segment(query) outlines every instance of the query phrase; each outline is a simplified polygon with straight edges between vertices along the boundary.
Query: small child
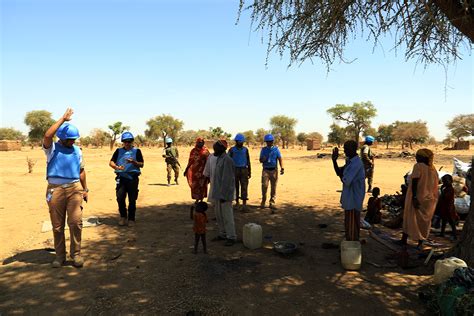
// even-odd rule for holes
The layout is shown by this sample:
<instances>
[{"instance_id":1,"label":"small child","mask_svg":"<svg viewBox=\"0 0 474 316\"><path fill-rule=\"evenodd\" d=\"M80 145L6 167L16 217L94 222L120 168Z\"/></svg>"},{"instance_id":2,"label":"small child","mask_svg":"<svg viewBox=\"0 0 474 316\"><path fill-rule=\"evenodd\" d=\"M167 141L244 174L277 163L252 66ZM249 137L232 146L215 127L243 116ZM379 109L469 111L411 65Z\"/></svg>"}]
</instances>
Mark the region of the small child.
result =
<instances>
[{"instance_id":1,"label":"small child","mask_svg":"<svg viewBox=\"0 0 474 316\"><path fill-rule=\"evenodd\" d=\"M208 222L206 212L208 208L208 204L205 202L198 202L195 207L193 218L194 222L193 229L195 236L194 252L196 255L197 251L200 238L203 245L203 252L207 254L206 237L206 223Z\"/></svg>"},{"instance_id":2,"label":"small child","mask_svg":"<svg viewBox=\"0 0 474 316\"><path fill-rule=\"evenodd\" d=\"M440 237L444 237L445 229L447 223L449 223L452 229L452 237L455 241L457 238L456 225L455 223L459 218L455 210L454 201L454 196L453 179L451 175L447 174L441 178L442 183L440 196L439 196L436 210L441 218L441 230Z\"/></svg>"},{"instance_id":3,"label":"small child","mask_svg":"<svg viewBox=\"0 0 474 316\"><path fill-rule=\"evenodd\" d=\"M381 214L380 210L382 209L382 202L380 197L379 199L380 192L380 188L376 187L372 189L372 197L370 197L368 201L367 212L365 219L368 223L373 224L379 224L381 221Z\"/></svg>"}]
</instances>

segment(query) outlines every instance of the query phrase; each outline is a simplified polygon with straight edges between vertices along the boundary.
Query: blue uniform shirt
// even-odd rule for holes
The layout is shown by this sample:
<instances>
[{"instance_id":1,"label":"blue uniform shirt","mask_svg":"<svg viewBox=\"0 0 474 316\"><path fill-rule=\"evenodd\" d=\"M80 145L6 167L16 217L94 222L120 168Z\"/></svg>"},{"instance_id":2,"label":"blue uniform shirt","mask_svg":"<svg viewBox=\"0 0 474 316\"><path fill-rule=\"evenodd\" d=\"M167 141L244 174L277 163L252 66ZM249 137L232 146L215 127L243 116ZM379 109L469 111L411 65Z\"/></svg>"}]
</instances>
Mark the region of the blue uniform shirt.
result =
<instances>
[{"instance_id":1,"label":"blue uniform shirt","mask_svg":"<svg viewBox=\"0 0 474 316\"><path fill-rule=\"evenodd\" d=\"M263 168L266 169L272 169L277 167L277 162L278 158L281 158L281 154L277 146L273 146L271 147L262 147L260 155L260 159L262 159L262 157L266 157L266 159L263 163Z\"/></svg>"},{"instance_id":2,"label":"blue uniform shirt","mask_svg":"<svg viewBox=\"0 0 474 316\"><path fill-rule=\"evenodd\" d=\"M230 149L229 154L232 158L236 167L241 168L245 168L249 166L248 155L248 149L245 147L237 148L239 147L235 146Z\"/></svg>"},{"instance_id":3,"label":"blue uniform shirt","mask_svg":"<svg viewBox=\"0 0 474 316\"><path fill-rule=\"evenodd\" d=\"M342 180L343 184L343 187L340 201L341 205L344 210L354 210L361 211L363 206L363 202L365 195L365 173L364 169L363 164L359 156L357 155L350 159L346 159L346 163L344 167Z\"/></svg>"}]
</instances>

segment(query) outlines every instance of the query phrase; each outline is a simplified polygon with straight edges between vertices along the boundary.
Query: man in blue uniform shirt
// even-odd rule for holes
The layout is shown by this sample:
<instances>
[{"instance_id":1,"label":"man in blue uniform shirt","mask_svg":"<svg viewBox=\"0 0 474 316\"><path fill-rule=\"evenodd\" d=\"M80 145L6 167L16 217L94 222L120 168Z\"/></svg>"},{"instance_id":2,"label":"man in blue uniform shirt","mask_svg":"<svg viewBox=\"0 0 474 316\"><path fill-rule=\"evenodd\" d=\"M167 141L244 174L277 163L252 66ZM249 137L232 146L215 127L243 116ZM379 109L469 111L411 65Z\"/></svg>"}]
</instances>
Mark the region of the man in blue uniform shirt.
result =
<instances>
[{"instance_id":1,"label":"man in blue uniform shirt","mask_svg":"<svg viewBox=\"0 0 474 316\"><path fill-rule=\"evenodd\" d=\"M270 207L273 214L276 207L275 205L276 201L276 191L278 179L278 161L281 168L280 175L284 175L284 170L282 162L282 157L280 152L277 146L274 146L274 138L272 134L268 134L264 136L264 141L266 142L266 146L261 149L259 162L260 161L263 167L262 174L262 198L260 208L265 208L266 203L268 186L269 182L271 186L270 199Z\"/></svg>"},{"instance_id":2,"label":"man in blue uniform shirt","mask_svg":"<svg viewBox=\"0 0 474 316\"><path fill-rule=\"evenodd\" d=\"M68 108L62 117L51 126L46 132L43 139L43 149L47 157L47 175L48 185L46 194L46 198L48 205L52 224L56 257L52 263L52 267L59 268L64 264L66 257L65 235L64 233L66 218L70 232L70 255L73 260L73 266L82 268L84 261L81 255L82 219L82 202L83 198L87 203L88 191L81 149L74 145L75 140L79 138L79 132L76 127L66 122L70 121L73 113L72 109ZM55 134L59 138L59 142L53 142L53 138Z\"/></svg>"},{"instance_id":3,"label":"man in blue uniform shirt","mask_svg":"<svg viewBox=\"0 0 474 316\"><path fill-rule=\"evenodd\" d=\"M133 146L134 137L132 133L128 132L124 132L121 137L123 147L116 149L108 165L115 170L116 176L116 196L120 214L119 225L123 226L127 225L131 227L135 226L136 201L138 197L139 176L141 173L140 169L145 165L141 151ZM128 209L127 211L126 200L127 194L129 203Z\"/></svg>"}]
</instances>

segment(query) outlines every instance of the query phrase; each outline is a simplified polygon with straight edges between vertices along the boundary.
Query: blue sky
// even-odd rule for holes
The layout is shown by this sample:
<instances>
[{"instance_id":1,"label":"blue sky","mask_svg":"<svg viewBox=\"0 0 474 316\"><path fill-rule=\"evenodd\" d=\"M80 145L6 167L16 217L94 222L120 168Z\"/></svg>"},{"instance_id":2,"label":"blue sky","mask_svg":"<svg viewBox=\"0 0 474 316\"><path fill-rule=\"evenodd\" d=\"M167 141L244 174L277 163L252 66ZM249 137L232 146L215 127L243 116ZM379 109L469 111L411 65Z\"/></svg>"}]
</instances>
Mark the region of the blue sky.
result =
<instances>
[{"instance_id":1,"label":"blue sky","mask_svg":"<svg viewBox=\"0 0 474 316\"><path fill-rule=\"evenodd\" d=\"M431 134L441 140L446 134L445 122L457 114L474 112L473 56L465 49L463 59L450 67L447 73L440 66L430 65L427 69L413 61L405 62L402 50L395 54L389 39L373 51L372 43L359 40L349 44L345 53L348 60L356 59L352 64L334 64L330 73L317 60L288 68L288 59L273 54L265 68L266 44L261 42L261 34L251 32L247 13L236 26L238 1L148 0L14 0L1 0L1 19L1 127L14 127L27 133L28 128L22 122L27 111L48 109L57 119L69 105L75 109L74 122L84 136L94 128L106 129L108 124L121 121L135 133L143 133L149 118L166 113L184 121L186 129L206 129L217 126L232 133L269 126L269 117L278 114L284 114L298 119L297 132L317 131L326 136L332 122L325 110L339 103L349 104L371 100L379 111L373 126L398 120L410 121L420 119L427 121Z\"/></svg>"}]
</instances>

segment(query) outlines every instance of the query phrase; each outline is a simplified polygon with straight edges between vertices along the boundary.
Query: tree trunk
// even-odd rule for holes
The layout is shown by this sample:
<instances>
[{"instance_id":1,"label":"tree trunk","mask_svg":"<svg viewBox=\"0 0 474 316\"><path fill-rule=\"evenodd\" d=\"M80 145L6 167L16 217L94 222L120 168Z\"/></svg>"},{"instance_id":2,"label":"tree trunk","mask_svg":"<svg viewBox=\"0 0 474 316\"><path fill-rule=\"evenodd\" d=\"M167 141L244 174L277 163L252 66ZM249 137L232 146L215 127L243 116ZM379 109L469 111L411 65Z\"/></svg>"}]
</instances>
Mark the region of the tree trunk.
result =
<instances>
[{"instance_id":1,"label":"tree trunk","mask_svg":"<svg viewBox=\"0 0 474 316\"><path fill-rule=\"evenodd\" d=\"M389 142L386 142L386 149L390 148L389 147Z\"/></svg>"},{"instance_id":2,"label":"tree trunk","mask_svg":"<svg viewBox=\"0 0 474 316\"><path fill-rule=\"evenodd\" d=\"M470 195L471 197L470 207L468 215L464 224L464 226L460 236L460 240L456 245L448 254L459 258L465 261L470 267L474 267L474 205L472 199L474 191L473 185L471 181ZM474 175L474 168L471 168L471 179ZM474 155L470 164L474 165Z\"/></svg>"},{"instance_id":3,"label":"tree trunk","mask_svg":"<svg viewBox=\"0 0 474 316\"><path fill-rule=\"evenodd\" d=\"M116 140L116 136L114 135L111 140L110 145L110 150L112 150Z\"/></svg>"}]
</instances>

